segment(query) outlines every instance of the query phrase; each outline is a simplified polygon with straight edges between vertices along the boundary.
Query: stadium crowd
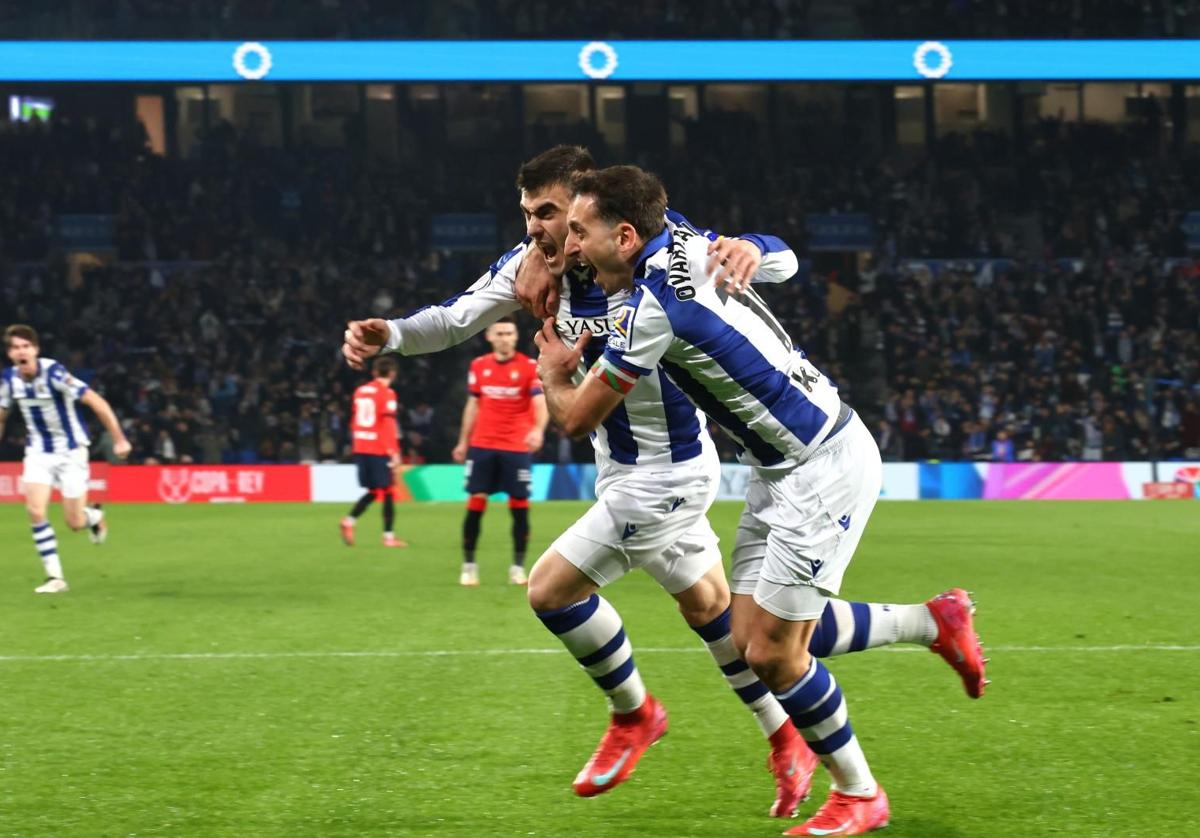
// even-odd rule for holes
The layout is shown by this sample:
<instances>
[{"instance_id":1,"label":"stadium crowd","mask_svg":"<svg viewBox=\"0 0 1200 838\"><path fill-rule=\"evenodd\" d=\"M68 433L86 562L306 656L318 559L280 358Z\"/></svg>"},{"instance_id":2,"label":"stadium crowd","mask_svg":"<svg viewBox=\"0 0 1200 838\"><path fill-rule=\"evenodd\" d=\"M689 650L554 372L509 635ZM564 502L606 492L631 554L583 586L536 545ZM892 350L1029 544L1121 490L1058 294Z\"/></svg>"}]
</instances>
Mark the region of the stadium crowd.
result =
<instances>
[{"instance_id":1,"label":"stadium crowd","mask_svg":"<svg viewBox=\"0 0 1200 838\"><path fill-rule=\"evenodd\" d=\"M1200 454L1200 283L1187 253L1178 221L1200 183L1194 155L1163 152L1148 122L1125 127L1044 123L1023 151L992 133L948 137L908 166L826 148L817 167L735 152L764 130L739 115L712 114L705 131L690 131L685 151L640 161L663 174L675 205L703 225L724 231L761 230L780 234L804 254L806 213L860 211L876 218L876 264L866 271L820 260L792 284L763 291L790 331L874 424L886 458L1117 459ZM434 166L417 152L381 169L346 149L263 149L246 142L227 123L218 124L188 160L149 155L137 124L105 125L64 120L0 129L0 256L5 320L31 322L42 331L47 353L102 389L128 427L136 462L342 460L347 454L347 401L358 379L339 360L336 338L346 317L366 313L395 315L449 296L475 278L496 253L463 255L439 251L429 242L429 214L463 208L498 213L504 243L522 235L510 179L519 153L501 149ZM399 387L407 456L414 461L448 459L463 398L466 362L486 348L480 339L447 354L406 360ZM115 218L116 262L79 265L50 258L59 213L111 213ZM997 216L1033 212L1041 248L1030 253L1029 237L993 235ZM587 447L550 434L540 457L562 461L589 457ZM905 257L994 257L989 263L911 263ZM1 457L15 457L19 422L11 422Z\"/></svg>"}]
</instances>

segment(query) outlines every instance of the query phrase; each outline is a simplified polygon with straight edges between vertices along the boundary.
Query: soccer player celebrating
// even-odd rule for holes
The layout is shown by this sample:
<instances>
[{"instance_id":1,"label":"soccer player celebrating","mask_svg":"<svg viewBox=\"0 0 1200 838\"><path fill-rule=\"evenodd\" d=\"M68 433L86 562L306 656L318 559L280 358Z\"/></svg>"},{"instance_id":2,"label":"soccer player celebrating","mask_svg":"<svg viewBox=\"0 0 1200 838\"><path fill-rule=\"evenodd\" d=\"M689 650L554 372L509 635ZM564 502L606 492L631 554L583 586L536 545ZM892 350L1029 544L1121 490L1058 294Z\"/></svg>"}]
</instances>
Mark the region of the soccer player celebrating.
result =
<instances>
[{"instance_id":1,"label":"soccer player celebrating","mask_svg":"<svg viewBox=\"0 0 1200 838\"><path fill-rule=\"evenodd\" d=\"M38 593L63 593L69 589L63 573L55 532L46 515L53 488L60 488L66 525L76 531L86 528L93 543L103 543L108 534L103 510L87 504L89 472L88 455L89 438L76 404L83 403L94 412L112 438L114 455L125 459L132 449L107 401L51 358L41 358L38 334L31 326L16 324L5 329L4 342L12 366L5 369L0 377L0 436L14 401L20 408L25 422L27 439L23 473L24 493L34 541L46 573L45 582L34 590Z\"/></svg>"},{"instance_id":2,"label":"soccer player celebrating","mask_svg":"<svg viewBox=\"0 0 1200 838\"><path fill-rule=\"evenodd\" d=\"M770 689L834 779L832 794L814 815L787 835L857 835L888 825L889 799L874 779L851 725L843 695L832 675L810 652L810 643L852 557L881 490L882 470L878 448L864 424L840 398L836 388L799 350L753 291L733 296L717 288L706 272L707 242L687 230L663 225L667 194L656 177L629 165L579 175L568 217L567 253L592 266L606 293L633 293L618 317L619 334L609 336L604 353L580 386L572 382L586 346L566 347L549 317L536 339L542 353L538 364L552 415L571 435L592 432L646 378L663 372L740 445L742 461L754 467L733 553L733 637L746 663ZM973 634L960 640L957 658L971 657L982 675L978 643Z\"/></svg>"},{"instance_id":3,"label":"soccer player celebrating","mask_svg":"<svg viewBox=\"0 0 1200 838\"><path fill-rule=\"evenodd\" d=\"M342 539L347 546L354 546L354 531L357 520L376 498L382 502L383 520L383 546L388 547L408 547L407 543L394 535L394 468L400 464L396 393L391 387L397 376L397 364L392 358L378 358L372 365L373 379L358 387L353 394L352 449L360 485L365 492L341 523Z\"/></svg>"},{"instance_id":4,"label":"soccer player celebrating","mask_svg":"<svg viewBox=\"0 0 1200 838\"><path fill-rule=\"evenodd\" d=\"M775 696L747 666L734 646L730 628L730 597L716 537L705 515L715 496L720 466L703 418L665 373L644 377L592 435L598 470L597 503L542 555L531 574L529 602L545 626L559 638L608 698L613 716L599 746L575 779L574 790L583 797L604 793L626 781L648 747L666 730L666 715L660 703L646 691L618 612L598 591L635 568L647 572L677 601L682 617L702 639L724 677L772 745L769 763L777 785L771 815L789 818L808 793L816 761ZM603 353L605 340L621 340L630 323L620 318L628 292L605 295L591 268L565 253L573 177L595 167L585 149L559 145L522 165L517 180L529 238L500 258L466 293L398 320L353 321L347 328L343 352L353 367L384 349L407 355L433 352L455 345L519 306L518 298L558 313L557 330L569 345L590 333L584 354L590 361ZM813 656L826 657L899 642L935 644L945 639L938 631L943 622L952 621L958 637L974 637L968 606L953 594L926 603L900 606L832 600L809 646ZM784 281L795 272L795 256L777 238L752 235L733 240L707 233L711 276L732 293L751 281ZM663 219L669 228L691 228L679 214L669 211ZM969 691L974 673L962 672Z\"/></svg>"},{"instance_id":5,"label":"soccer player celebrating","mask_svg":"<svg viewBox=\"0 0 1200 838\"><path fill-rule=\"evenodd\" d=\"M459 440L451 455L456 462L466 463L465 486L469 496L463 526L463 563L459 579L462 586L477 586L479 582L476 548L490 493L506 492L512 520L513 562L509 569L509 582L518 586L528 583L524 567L530 533L529 510L533 453L541 449L548 414L534 360L516 350L518 335L515 321L506 316L487 328L485 335L493 350L473 360L468 373L468 397L463 412Z\"/></svg>"}]
</instances>

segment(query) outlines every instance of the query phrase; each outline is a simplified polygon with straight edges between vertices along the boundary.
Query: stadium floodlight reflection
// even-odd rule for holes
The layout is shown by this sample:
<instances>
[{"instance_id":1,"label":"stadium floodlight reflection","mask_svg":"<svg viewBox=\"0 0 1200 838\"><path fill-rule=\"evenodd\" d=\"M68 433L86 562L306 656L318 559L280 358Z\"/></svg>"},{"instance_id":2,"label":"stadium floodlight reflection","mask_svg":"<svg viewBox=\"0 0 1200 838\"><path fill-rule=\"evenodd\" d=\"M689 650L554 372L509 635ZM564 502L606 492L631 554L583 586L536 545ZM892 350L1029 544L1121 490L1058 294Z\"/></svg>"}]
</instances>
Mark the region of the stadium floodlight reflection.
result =
<instances>
[{"instance_id":1,"label":"stadium floodlight reflection","mask_svg":"<svg viewBox=\"0 0 1200 838\"><path fill-rule=\"evenodd\" d=\"M925 80L968 81L1027 80L1179 80L1200 78L1200 40L931 40L893 41L155 41L0 41L0 82L80 82L393 81L398 82L463 81L561 82L566 81L885 81L910 83Z\"/></svg>"}]
</instances>

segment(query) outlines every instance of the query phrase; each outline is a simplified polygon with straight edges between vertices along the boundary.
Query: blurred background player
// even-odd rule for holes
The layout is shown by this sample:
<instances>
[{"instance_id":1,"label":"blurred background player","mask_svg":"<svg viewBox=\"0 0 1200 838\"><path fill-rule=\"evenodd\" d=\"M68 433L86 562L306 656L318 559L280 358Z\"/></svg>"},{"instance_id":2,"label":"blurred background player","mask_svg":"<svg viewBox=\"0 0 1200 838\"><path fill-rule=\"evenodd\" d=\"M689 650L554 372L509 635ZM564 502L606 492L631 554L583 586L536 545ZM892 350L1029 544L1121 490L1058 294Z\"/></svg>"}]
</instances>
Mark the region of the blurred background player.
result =
<instances>
[{"instance_id":1,"label":"blurred background player","mask_svg":"<svg viewBox=\"0 0 1200 838\"><path fill-rule=\"evenodd\" d=\"M375 499L381 500L383 513L383 546L388 547L408 547L407 543L394 535L395 502L394 489L396 467L400 465L399 435L396 392L391 387L397 375L397 364L392 358L378 358L372 366L373 380L356 388L353 396L352 447L360 484L366 491L341 523L342 538L347 546L353 546L355 523Z\"/></svg>"},{"instance_id":2,"label":"blurred background player","mask_svg":"<svg viewBox=\"0 0 1200 838\"><path fill-rule=\"evenodd\" d=\"M88 527L92 543L102 543L108 534L103 511L97 506L87 506L89 471L88 457L89 435L76 406L80 402L92 409L112 438L114 455L125 459L131 448L108 402L53 359L41 358L38 334L31 326L16 324L5 329L4 338L7 354L13 365L0 374L0 435L14 401L19 405L27 428L23 475L24 493L34 541L46 573L45 582L34 590L38 593L58 593L68 591L59 556L55 532L46 516L53 488L60 488L66 524L75 531Z\"/></svg>"},{"instance_id":3,"label":"blurred background player","mask_svg":"<svg viewBox=\"0 0 1200 838\"><path fill-rule=\"evenodd\" d=\"M527 581L524 565L530 531L529 512L532 454L542 447L548 412L534 360L516 350L518 332L513 318L504 318L488 327L485 335L493 351L475 359L470 366L468 378L468 398L463 413L459 441L452 453L454 461L466 463L465 484L469 495L463 527L463 563L459 584L472 587L479 584L475 551L489 494L501 491L506 493L512 518L513 562L509 570L509 583L523 586Z\"/></svg>"}]
</instances>

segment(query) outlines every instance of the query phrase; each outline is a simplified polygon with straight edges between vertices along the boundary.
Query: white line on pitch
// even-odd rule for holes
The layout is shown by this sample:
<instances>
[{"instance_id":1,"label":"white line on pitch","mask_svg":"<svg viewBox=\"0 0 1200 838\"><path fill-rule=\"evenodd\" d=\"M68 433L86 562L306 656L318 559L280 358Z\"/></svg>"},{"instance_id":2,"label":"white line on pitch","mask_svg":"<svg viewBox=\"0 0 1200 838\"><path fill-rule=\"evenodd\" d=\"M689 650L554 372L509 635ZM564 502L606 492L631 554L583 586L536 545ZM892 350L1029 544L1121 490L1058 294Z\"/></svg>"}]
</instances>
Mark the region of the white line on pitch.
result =
<instances>
[{"instance_id":1,"label":"white line on pitch","mask_svg":"<svg viewBox=\"0 0 1200 838\"><path fill-rule=\"evenodd\" d=\"M459 657L565 654L564 648L517 648L509 649L337 651L221 652L51 655L0 655L0 663L45 662L103 662L114 661L272 659ZM1102 646L1052 646L1028 645L988 646L988 653L1107 653L1130 652L1200 652L1200 645L1144 644L1126 644ZM670 654L707 652L702 647L635 647L635 654ZM893 653L926 652L924 647L909 645L889 647L873 650Z\"/></svg>"}]
</instances>

